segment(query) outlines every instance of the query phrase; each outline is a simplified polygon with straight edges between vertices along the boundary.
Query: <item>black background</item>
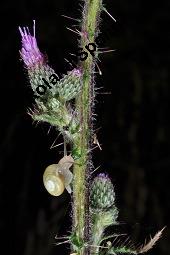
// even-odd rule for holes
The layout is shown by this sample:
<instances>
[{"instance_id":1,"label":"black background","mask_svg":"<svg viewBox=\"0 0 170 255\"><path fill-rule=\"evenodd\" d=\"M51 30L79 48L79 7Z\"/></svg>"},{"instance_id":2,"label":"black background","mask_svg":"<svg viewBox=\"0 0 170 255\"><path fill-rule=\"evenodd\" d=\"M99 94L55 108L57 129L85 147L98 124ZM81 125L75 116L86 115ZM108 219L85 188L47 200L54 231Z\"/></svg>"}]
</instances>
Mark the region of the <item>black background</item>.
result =
<instances>
[{"instance_id":1,"label":"black background","mask_svg":"<svg viewBox=\"0 0 170 255\"><path fill-rule=\"evenodd\" d=\"M98 172L108 172L115 186L116 198L116 204L120 211L119 216L120 225L115 231L129 234L134 241L139 244L166 225L166 229L161 240L148 254L156 254L167 255L170 251L170 236L169 225L170 203L170 113L170 82L168 71L170 64L169 39L170 1L118 0L107 1L105 3L108 10L116 19L117 23L113 22L106 14L102 13L101 33L99 46L117 49L114 53L102 54L99 65L104 75L96 77L96 87L103 87L97 92L102 93L97 95L96 111L97 115L95 126L98 138L102 146L102 152L98 149L93 151L94 167L101 166ZM34 255L69 254L69 246L64 245L56 247L54 238L56 234L60 236L66 234L70 229L71 201L67 193L57 198L53 198L45 191L42 181L42 175L45 167L58 161L63 155L63 146L51 150L50 147L58 134L53 128L48 134L49 126L46 124L33 124L31 119L27 113L27 109L33 105L32 93L26 73L20 60L19 51L21 47L21 39L17 26L33 26L32 20L36 19L36 36L40 50L48 56L50 64L58 74L65 73L70 67L63 58L72 59L68 52L76 53L77 48L77 36L65 28L73 26L76 22L63 18L62 14L77 18L81 17L81 1L46 1L34 0L12 1L8 0L1 2L0 17L1 38L0 71L0 86L1 90L0 105L0 204L1 218L0 216L1 248L1 254ZM57 142L63 142L60 137Z\"/></svg>"}]
</instances>

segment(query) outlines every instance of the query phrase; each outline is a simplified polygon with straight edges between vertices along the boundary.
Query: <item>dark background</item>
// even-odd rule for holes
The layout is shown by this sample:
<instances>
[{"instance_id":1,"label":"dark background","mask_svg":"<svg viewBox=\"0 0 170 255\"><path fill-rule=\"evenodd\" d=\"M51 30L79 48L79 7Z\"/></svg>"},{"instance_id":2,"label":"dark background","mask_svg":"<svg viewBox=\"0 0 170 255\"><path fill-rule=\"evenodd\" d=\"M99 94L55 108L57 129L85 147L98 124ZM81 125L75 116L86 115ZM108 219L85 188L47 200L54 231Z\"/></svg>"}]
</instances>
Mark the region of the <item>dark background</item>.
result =
<instances>
[{"instance_id":1,"label":"dark background","mask_svg":"<svg viewBox=\"0 0 170 255\"><path fill-rule=\"evenodd\" d=\"M169 38L170 5L169 1L119 0L109 1L105 1L108 10L117 20L116 24L103 12L102 18L100 42L99 46L118 50L114 53L102 54L100 66L103 75L96 78L96 87L104 87L97 92L107 94L98 94L96 107L97 119L95 126L103 150L96 149L93 153L95 167L102 165L98 171L108 172L115 186L116 197L116 204L120 211L119 217L120 225L117 231L123 233L128 233L135 242L139 244L165 226L167 226L162 238L154 248L147 254L162 255L170 255L170 233L169 229L170 199L170 116L170 87L168 71L170 65ZM1 88L0 107L0 209L1 254L38 255L69 254L69 246L56 247L54 238L56 234L60 236L66 234L71 229L69 216L71 211L70 197L67 193L57 198L50 197L43 186L42 177L45 167L58 161L63 155L63 146L53 149L49 149L58 134L52 128L48 135L49 126L45 124L35 125L27 113L27 109L33 105L32 92L18 52L21 47L20 35L18 31L18 26L28 26L32 29L32 20L36 18L36 35L39 47L49 58L50 64L58 74L66 73L69 68L64 58L71 60L70 52L75 53L77 49L77 36L65 28L73 26L76 22L63 18L62 14L77 18L81 16L81 1L42 1L38 0L30 1L11 1L7 0L1 2L0 14L1 42L0 67L1 77L0 84ZM63 142L59 137L57 143Z\"/></svg>"}]
</instances>

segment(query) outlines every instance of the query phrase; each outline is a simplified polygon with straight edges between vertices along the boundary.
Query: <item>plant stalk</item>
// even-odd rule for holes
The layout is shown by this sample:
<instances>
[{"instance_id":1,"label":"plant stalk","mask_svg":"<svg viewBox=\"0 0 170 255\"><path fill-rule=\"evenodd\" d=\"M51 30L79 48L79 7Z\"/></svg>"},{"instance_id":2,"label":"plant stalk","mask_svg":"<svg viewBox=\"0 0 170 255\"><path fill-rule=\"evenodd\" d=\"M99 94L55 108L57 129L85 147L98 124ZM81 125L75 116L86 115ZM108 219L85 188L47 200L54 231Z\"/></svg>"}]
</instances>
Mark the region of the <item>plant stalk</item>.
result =
<instances>
[{"instance_id":1,"label":"plant stalk","mask_svg":"<svg viewBox=\"0 0 170 255\"><path fill-rule=\"evenodd\" d=\"M88 51L88 58L82 62L81 69L83 74L82 79L82 90L77 99L75 108L79 114L80 128L80 132L76 138L73 144L73 150L72 154L76 158L73 171L74 175L73 188L73 230L77 239L80 248L76 251L78 255L82 255L89 254L88 249L88 245L84 245L89 243L90 224L89 207L89 187L88 183L90 174L90 151L92 136L92 110L94 98L94 67L94 59ZM82 23L81 34L80 47L85 51L85 46L90 43L94 43L96 37L98 33L98 26L99 16L101 8L101 0L84 0L84 6Z\"/></svg>"}]
</instances>

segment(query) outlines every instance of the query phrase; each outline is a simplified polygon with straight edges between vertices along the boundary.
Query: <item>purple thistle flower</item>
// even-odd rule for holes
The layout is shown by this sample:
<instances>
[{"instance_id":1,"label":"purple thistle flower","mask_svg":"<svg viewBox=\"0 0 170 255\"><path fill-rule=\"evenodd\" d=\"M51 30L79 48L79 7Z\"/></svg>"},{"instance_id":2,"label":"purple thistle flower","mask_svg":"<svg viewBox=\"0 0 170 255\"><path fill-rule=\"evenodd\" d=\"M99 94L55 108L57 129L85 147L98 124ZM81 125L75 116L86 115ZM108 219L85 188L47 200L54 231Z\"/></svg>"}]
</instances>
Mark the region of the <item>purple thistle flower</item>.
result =
<instances>
[{"instance_id":1,"label":"purple thistle flower","mask_svg":"<svg viewBox=\"0 0 170 255\"><path fill-rule=\"evenodd\" d=\"M32 36L28 28L28 27L19 28L20 33L22 38L22 48L20 52L21 57L23 60L27 69L30 82L32 88L35 93L35 97L45 96L46 92L54 97L55 95L58 101L58 97L62 98L62 100L68 101L76 97L79 92L81 88L81 84L80 79L82 75L81 69L75 68L66 75L65 75L59 80L58 74L56 75L54 70L48 65L47 60L44 56L40 51L37 45L37 41L35 37L35 19L33 22L33 34ZM57 86L50 86L55 85ZM47 89L48 86L48 91Z\"/></svg>"},{"instance_id":2,"label":"purple thistle flower","mask_svg":"<svg viewBox=\"0 0 170 255\"><path fill-rule=\"evenodd\" d=\"M74 68L72 71L73 75L75 75L75 77L81 77L82 75L82 73L80 69Z\"/></svg>"},{"instance_id":3,"label":"purple thistle flower","mask_svg":"<svg viewBox=\"0 0 170 255\"><path fill-rule=\"evenodd\" d=\"M29 27L23 27L23 30L20 26L19 29L22 39L22 48L20 52L20 54L27 68L30 68L36 65L43 64L44 62L44 57L42 53L40 51L37 45L37 42L35 36L35 21L34 19L33 32L33 37L31 34L28 28Z\"/></svg>"},{"instance_id":4,"label":"purple thistle flower","mask_svg":"<svg viewBox=\"0 0 170 255\"><path fill-rule=\"evenodd\" d=\"M49 77L53 74L55 74L55 72L47 63L47 61L43 54L40 51L37 45L37 41L35 37L35 19L33 22L33 34L32 36L27 26L22 28L20 26L19 29L22 39L22 47L20 53L21 57L23 60L27 69L30 82L32 88L35 93L36 91L36 95L39 96L40 94L37 95L37 89L39 85L43 86L44 82L43 81L44 78L49 84L50 82ZM55 93L55 92L56 91L52 92Z\"/></svg>"}]
</instances>

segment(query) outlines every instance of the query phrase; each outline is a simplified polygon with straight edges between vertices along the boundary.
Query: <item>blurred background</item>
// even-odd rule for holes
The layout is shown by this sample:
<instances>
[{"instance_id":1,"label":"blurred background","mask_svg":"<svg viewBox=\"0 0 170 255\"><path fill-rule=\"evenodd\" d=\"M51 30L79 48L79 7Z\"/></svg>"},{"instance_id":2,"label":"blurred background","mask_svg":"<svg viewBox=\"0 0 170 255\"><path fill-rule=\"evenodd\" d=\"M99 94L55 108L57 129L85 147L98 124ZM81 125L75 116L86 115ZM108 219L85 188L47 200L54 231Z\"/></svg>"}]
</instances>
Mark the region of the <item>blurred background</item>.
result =
<instances>
[{"instance_id":1,"label":"blurred background","mask_svg":"<svg viewBox=\"0 0 170 255\"><path fill-rule=\"evenodd\" d=\"M97 115L95 126L98 139L102 147L102 152L98 149L93 151L94 167L101 166L96 174L103 171L109 173L115 187L116 197L116 204L119 209L119 219L120 223L116 231L128 234L135 243L140 244L166 225L167 226L162 238L148 254L161 255L170 254L170 219L170 118L170 82L168 71L170 64L170 53L169 49L170 41L168 24L170 20L170 1L121 0L105 1L106 7L118 22L114 22L106 14L102 12L102 23L100 27L99 47L108 47L117 51L101 55L99 65L103 75L96 77L96 85L99 89L97 96L96 111ZM27 109L33 106L32 94L26 72L20 59L19 52L21 41L17 26L29 26L31 30L33 25L32 19L36 19L36 36L40 50L48 56L50 64L58 74L66 73L70 68L64 58L75 61L69 53L77 53L77 36L65 27L75 28L76 22L62 17L62 14L76 18L81 18L81 1L60 1L20 0L12 1L7 0L1 2L0 14L1 40L0 74L1 81L0 114L1 118L0 133L0 214L1 249L2 254L35 255L69 254L69 245L56 246L55 235L61 236L67 234L71 229L70 224L71 204L69 195L65 192L62 196L55 198L49 195L43 187L42 176L45 168L50 164L57 162L63 155L63 146L51 149L50 148L58 134L54 129L49 130L49 126L45 124L36 125L27 113ZM59 138L56 143L60 143L63 139Z\"/></svg>"}]
</instances>

